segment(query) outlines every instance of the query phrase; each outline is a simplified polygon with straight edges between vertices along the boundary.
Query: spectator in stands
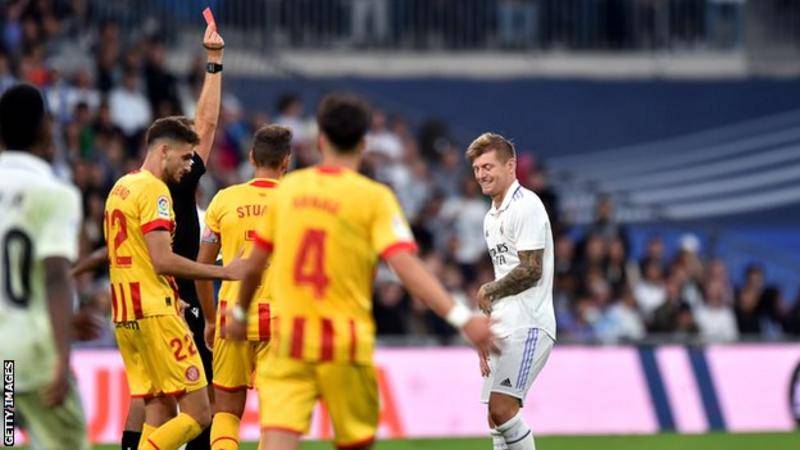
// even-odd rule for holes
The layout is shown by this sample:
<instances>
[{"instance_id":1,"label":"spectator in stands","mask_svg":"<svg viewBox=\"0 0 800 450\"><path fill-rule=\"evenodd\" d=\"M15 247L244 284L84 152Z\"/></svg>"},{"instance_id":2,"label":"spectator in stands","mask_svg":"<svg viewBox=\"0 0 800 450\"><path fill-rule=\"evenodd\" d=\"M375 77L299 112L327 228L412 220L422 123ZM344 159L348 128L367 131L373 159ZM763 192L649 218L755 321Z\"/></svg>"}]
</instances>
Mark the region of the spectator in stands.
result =
<instances>
[{"instance_id":1,"label":"spectator in stands","mask_svg":"<svg viewBox=\"0 0 800 450\"><path fill-rule=\"evenodd\" d=\"M549 184L546 171L541 166L533 167L526 176L519 179L525 180L524 185L528 188L535 192L542 202L551 221L551 227L554 233L558 233L560 224L560 216L558 200L558 196Z\"/></svg>"},{"instance_id":2,"label":"spectator in stands","mask_svg":"<svg viewBox=\"0 0 800 450\"><path fill-rule=\"evenodd\" d=\"M793 305L786 315L785 322L784 320L786 332L795 336L800 335L800 290L798 290L798 295Z\"/></svg>"},{"instance_id":3,"label":"spectator in stands","mask_svg":"<svg viewBox=\"0 0 800 450\"><path fill-rule=\"evenodd\" d=\"M645 337L645 327L641 315L638 310L637 303L630 288L626 287L623 288L620 298L607 308L602 318L596 327L598 336L601 340L610 342L625 341L639 341Z\"/></svg>"},{"instance_id":4,"label":"spectator in stands","mask_svg":"<svg viewBox=\"0 0 800 450\"><path fill-rule=\"evenodd\" d=\"M460 181L467 173L466 166L463 159L462 154L458 147L451 142L442 143L438 164L434 170L435 176L434 182L438 191L443 193L447 198L458 196L460 191Z\"/></svg>"},{"instance_id":5,"label":"spectator in stands","mask_svg":"<svg viewBox=\"0 0 800 450\"><path fill-rule=\"evenodd\" d=\"M120 52L119 28L117 24L113 22L107 22L101 26L98 41L98 47L96 51L96 63L97 87L102 93L109 93L118 82L121 76L118 63Z\"/></svg>"},{"instance_id":6,"label":"spectator in stands","mask_svg":"<svg viewBox=\"0 0 800 450\"><path fill-rule=\"evenodd\" d=\"M680 327L680 321L684 311L689 310L689 305L682 296L682 292L681 288L682 282L681 276L673 274L668 281L665 286L666 297L664 302L654 310L652 318L649 324L650 331L661 334L672 333L676 332Z\"/></svg>"},{"instance_id":7,"label":"spectator in stands","mask_svg":"<svg viewBox=\"0 0 800 450\"><path fill-rule=\"evenodd\" d=\"M119 127L130 144L129 151L133 152L138 144L137 140L141 133L152 122L151 108L147 98L140 90L139 86L140 82L138 74L134 69L128 69L123 77L122 85L113 89L109 95L110 116L114 125Z\"/></svg>"},{"instance_id":8,"label":"spectator in stands","mask_svg":"<svg viewBox=\"0 0 800 450\"><path fill-rule=\"evenodd\" d=\"M745 281L742 289L750 289L760 296L764 288L764 271L762 266L755 263L750 263L745 270Z\"/></svg>"},{"instance_id":9,"label":"spectator in stands","mask_svg":"<svg viewBox=\"0 0 800 450\"><path fill-rule=\"evenodd\" d=\"M708 264L708 268L706 272L706 281L712 281L721 283L725 292L726 298L734 298L734 291L726 265L721 259L712 259ZM692 290L691 292L686 292L687 297L693 305L695 304L694 299L698 299L702 297L699 288L696 284L691 284Z\"/></svg>"},{"instance_id":10,"label":"spectator in stands","mask_svg":"<svg viewBox=\"0 0 800 450\"><path fill-rule=\"evenodd\" d=\"M686 234L680 237L680 245L678 253L674 260L674 265L683 269L686 273L688 280L695 283L702 283L704 279L705 271L704 267L701 261L699 253L700 249L700 240L693 234ZM725 298L732 298L732 292L728 289L728 284L726 283L722 287L725 291Z\"/></svg>"},{"instance_id":11,"label":"spectator in stands","mask_svg":"<svg viewBox=\"0 0 800 450\"><path fill-rule=\"evenodd\" d=\"M600 234L604 240L609 241L615 238L620 238L628 249L629 247L629 238L627 228L615 219L612 199L610 195L604 194L599 196L596 202L594 220L590 227L591 232Z\"/></svg>"},{"instance_id":12,"label":"spectator in stands","mask_svg":"<svg viewBox=\"0 0 800 450\"><path fill-rule=\"evenodd\" d=\"M611 286L615 296L620 296L625 288L628 284L628 274L629 270L625 246L621 238L617 237L612 239L608 247L608 252L604 268L605 275Z\"/></svg>"},{"instance_id":13,"label":"spectator in stands","mask_svg":"<svg viewBox=\"0 0 800 450\"><path fill-rule=\"evenodd\" d=\"M407 331L406 319L409 313L408 308L410 301L408 295L400 284L396 281L385 281L376 285L374 307L374 315L376 323L376 327L378 335L405 335Z\"/></svg>"},{"instance_id":14,"label":"spectator in stands","mask_svg":"<svg viewBox=\"0 0 800 450\"><path fill-rule=\"evenodd\" d=\"M556 237L554 253L555 266L554 273L556 276L567 275L575 272L574 260L575 254L575 244L571 237L566 233L562 233Z\"/></svg>"},{"instance_id":15,"label":"spectator in stands","mask_svg":"<svg viewBox=\"0 0 800 450\"><path fill-rule=\"evenodd\" d=\"M366 137L366 146L365 151L367 154L374 153L382 156L385 161L394 162L399 162L403 157L403 144L398 136L388 127L386 114L381 109L374 109L372 116L372 123L371 128Z\"/></svg>"},{"instance_id":16,"label":"spectator in stands","mask_svg":"<svg viewBox=\"0 0 800 450\"><path fill-rule=\"evenodd\" d=\"M737 327L740 334L745 335L760 335L761 331L761 321L759 317L759 297L753 289L741 289L737 292L735 306L735 311L737 322Z\"/></svg>"},{"instance_id":17,"label":"spectator in stands","mask_svg":"<svg viewBox=\"0 0 800 450\"><path fill-rule=\"evenodd\" d=\"M775 338L779 337L783 334L787 313L782 294L779 288L771 285L766 287L763 291L758 303L758 315L761 321L761 335L767 338Z\"/></svg>"},{"instance_id":18,"label":"spectator in stands","mask_svg":"<svg viewBox=\"0 0 800 450\"><path fill-rule=\"evenodd\" d=\"M588 234L582 247L582 254L578 255L578 260L576 266L576 270L579 275L584 277L589 272L594 269L602 271L605 265L607 254L607 245L602 235L595 231Z\"/></svg>"},{"instance_id":19,"label":"spectator in stands","mask_svg":"<svg viewBox=\"0 0 800 450\"><path fill-rule=\"evenodd\" d=\"M684 339L683 340L695 337L698 334L699 330L690 306L684 303L683 302L679 308L677 319L677 327L672 332L672 337L678 340Z\"/></svg>"},{"instance_id":20,"label":"spectator in stands","mask_svg":"<svg viewBox=\"0 0 800 450\"><path fill-rule=\"evenodd\" d=\"M425 204L414 222L412 222L412 231L423 253L429 250L441 250L445 248L445 244L442 234L437 232L442 228L442 222L440 218L440 212L445 199L439 192L434 191L429 201Z\"/></svg>"},{"instance_id":21,"label":"spectator in stands","mask_svg":"<svg viewBox=\"0 0 800 450\"><path fill-rule=\"evenodd\" d=\"M427 164L419 158L411 157L409 162L406 164L408 168L408 174L403 183L398 183L394 185L398 199L407 217L414 223L433 194L433 189L432 176Z\"/></svg>"},{"instance_id":22,"label":"spectator in stands","mask_svg":"<svg viewBox=\"0 0 800 450\"><path fill-rule=\"evenodd\" d=\"M278 115L275 120L275 123L289 128L292 130L294 144L304 141L307 137L307 123L303 117L303 104L299 95L293 92L283 93L278 99L276 107Z\"/></svg>"},{"instance_id":23,"label":"spectator in stands","mask_svg":"<svg viewBox=\"0 0 800 450\"><path fill-rule=\"evenodd\" d=\"M3 52L0 52L0 93L4 92L4 91L18 82L12 71L10 66L10 62L7 54Z\"/></svg>"},{"instance_id":24,"label":"spectator in stands","mask_svg":"<svg viewBox=\"0 0 800 450\"><path fill-rule=\"evenodd\" d=\"M379 108L373 111L371 128L366 137L366 145L362 170L381 181L391 186L396 190L401 189L410 182L411 175L408 165L403 161L405 149L401 140L387 125L386 115Z\"/></svg>"},{"instance_id":25,"label":"spectator in stands","mask_svg":"<svg viewBox=\"0 0 800 450\"><path fill-rule=\"evenodd\" d=\"M639 308L642 312L645 321L651 321L655 310L665 302L666 298L666 287L664 281L663 270L658 261L648 259L643 262L641 268L642 278L634 287L634 295L637 301Z\"/></svg>"},{"instance_id":26,"label":"spectator in stands","mask_svg":"<svg viewBox=\"0 0 800 450\"><path fill-rule=\"evenodd\" d=\"M559 333L562 333L567 337L576 341L591 341L596 337L594 328L591 324L596 321L599 313L596 308L592 303L590 298L579 296L575 301L568 315L559 319Z\"/></svg>"},{"instance_id":27,"label":"spectator in stands","mask_svg":"<svg viewBox=\"0 0 800 450\"><path fill-rule=\"evenodd\" d=\"M155 117L162 117L182 114L177 88L177 78L167 70L165 66L166 58L166 49L163 43L154 39L149 42L146 49L146 61L144 67L144 77L148 99L152 109L152 115Z\"/></svg>"},{"instance_id":28,"label":"spectator in stands","mask_svg":"<svg viewBox=\"0 0 800 450\"><path fill-rule=\"evenodd\" d=\"M644 254L642 258L642 262L646 260L653 261L659 264L663 267L666 267L665 245L662 236L655 234L648 237Z\"/></svg>"},{"instance_id":29,"label":"spectator in stands","mask_svg":"<svg viewBox=\"0 0 800 450\"><path fill-rule=\"evenodd\" d=\"M730 300L724 297L724 287L718 282L708 282L705 288L705 302L695 307L693 313L699 329L701 337L708 342L730 342L734 341L738 338L739 334L737 327L736 318Z\"/></svg>"},{"instance_id":30,"label":"spectator in stands","mask_svg":"<svg viewBox=\"0 0 800 450\"><path fill-rule=\"evenodd\" d=\"M448 247L455 261L460 267L465 277L472 278L477 262L484 257L486 250L486 245L483 239L483 225L487 207L478 185L471 176L462 178L460 195L451 197L444 202L440 215L446 230L450 230L451 234L448 238Z\"/></svg>"}]
</instances>

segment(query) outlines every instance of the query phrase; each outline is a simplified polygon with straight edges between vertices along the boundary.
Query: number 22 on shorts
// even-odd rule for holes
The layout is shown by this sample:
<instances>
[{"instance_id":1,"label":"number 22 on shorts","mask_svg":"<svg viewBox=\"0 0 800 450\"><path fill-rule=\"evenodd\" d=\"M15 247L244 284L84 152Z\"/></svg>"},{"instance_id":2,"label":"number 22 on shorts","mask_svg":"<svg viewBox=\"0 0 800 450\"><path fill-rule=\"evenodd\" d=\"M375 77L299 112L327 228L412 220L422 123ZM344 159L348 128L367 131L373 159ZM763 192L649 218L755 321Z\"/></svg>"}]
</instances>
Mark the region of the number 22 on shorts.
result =
<instances>
[{"instance_id":1,"label":"number 22 on shorts","mask_svg":"<svg viewBox=\"0 0 800 450\"><path fill-rule=\"evenodd\" d=\"M173 350L173 355L177 361L182 361L187 358L196 354L197 353L192 339L190 335L186 334L183 338L183 342L179 337L174 338L170 341L170 345ZM183 352L184 342L188 350L188 354Z\"/></svg>"}]
</instances>

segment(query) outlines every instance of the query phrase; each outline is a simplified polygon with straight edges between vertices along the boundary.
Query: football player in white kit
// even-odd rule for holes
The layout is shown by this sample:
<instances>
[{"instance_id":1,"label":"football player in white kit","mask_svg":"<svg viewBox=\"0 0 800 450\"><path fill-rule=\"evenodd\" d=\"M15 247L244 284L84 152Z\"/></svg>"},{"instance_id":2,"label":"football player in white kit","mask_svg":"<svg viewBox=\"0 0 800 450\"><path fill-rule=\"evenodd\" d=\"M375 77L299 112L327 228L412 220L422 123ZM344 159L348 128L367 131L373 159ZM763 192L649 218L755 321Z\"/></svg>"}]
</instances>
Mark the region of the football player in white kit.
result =
<instances>
[{"instance_id":1,"label":"football player in white kit","mask_svg":"<svg viewBox=\"0 0 800 450\"><path fill-rule=\"evenodd\" d=\"M57 179L47 161L52 155L52 138L50 125L41 93L32 85L20 84L11 88L0 97L0 136L3 142L3 150L0 154L0 281L0 360L14 362L15 380L15 407L18 423L28 431L31 449L89 449L84 417L76 387L70 375L70 345L73 323L72 303L75 295L69 271L78 251L78 230L82 215L80 194L76 188Z\"/></svg>"},{"instance_id":2,"label":"football player in white kit","mask_svg":"<svg viewBox=\"0 0 800 450\"><path fill-rule=\"evenodd\" d=\"M554 261L553 241L550 223L545 208L536 194L520 185L516 178L516 154L512 143L500 135L485 132L469 145L466 156L471 162L474 175L484 194L492 198L492 205L484 219L484 233L494 269L495 281L482 285L478 293L479 307L496 321L493 330L498 337L499 354L481 354L481 372L484 378L481 401L488 404L488 417L494 449L523 450L535 449L533 434L522 416L520 409L534 380L546 362L556 337L556 328L552 294Z\"/></svg>"}]
</instances>

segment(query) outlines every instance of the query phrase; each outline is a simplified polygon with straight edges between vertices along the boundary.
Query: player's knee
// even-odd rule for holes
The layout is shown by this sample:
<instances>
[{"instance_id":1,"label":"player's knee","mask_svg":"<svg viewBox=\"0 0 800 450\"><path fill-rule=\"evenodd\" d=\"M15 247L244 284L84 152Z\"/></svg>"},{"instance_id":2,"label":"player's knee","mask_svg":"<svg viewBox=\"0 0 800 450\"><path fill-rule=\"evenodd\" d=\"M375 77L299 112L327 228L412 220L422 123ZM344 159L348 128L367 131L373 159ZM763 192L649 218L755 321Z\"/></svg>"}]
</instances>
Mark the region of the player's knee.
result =
<instances>
[{"instance_id":1,"label":"player's knee","mask_svg":"<svg viewBox=\"0 0 800 450\"><path fill-rule=\"evenodd\" d=\"M240 420L243 415L244 407L240 407L232 405L217 405L215 404L213 408L213 414L224 413L233 415L240 418Z\"/></svg>"},{"instance_id":2,"label":"player's knee","mask_svg":"<svg viewBox=\"0 0 800 450\"><path fill-rule=\"evenodd\" d=\"M489 415L490 423L494 423L495 427L501 425L509 421L517 414L519 407L512 402L506 401L489 402Z\"/></svg>"},{"instance_id":3,"label":"player's knee","mask_svg":"<svg viewBox=\"0 0 800 450\"><path fill-rule=\"evenodd\" d=\"M243 413L248 391L244 389L236 391L232 391L223 389L215 388L213 396L212 409L214 413L222 412L232 414L240 417Z\"/></svg>"},{"instance_id":4,"label":"player's knee","mask_svg":"<svg viewBox=\"0 0 800 450\"><path fill-rule=\"evenodd\" d=\"M201 429L204 429L210 426L212 418L209 409L198 411L192 414L193 419L197 422Z\"/></svg>"}]
</instances>

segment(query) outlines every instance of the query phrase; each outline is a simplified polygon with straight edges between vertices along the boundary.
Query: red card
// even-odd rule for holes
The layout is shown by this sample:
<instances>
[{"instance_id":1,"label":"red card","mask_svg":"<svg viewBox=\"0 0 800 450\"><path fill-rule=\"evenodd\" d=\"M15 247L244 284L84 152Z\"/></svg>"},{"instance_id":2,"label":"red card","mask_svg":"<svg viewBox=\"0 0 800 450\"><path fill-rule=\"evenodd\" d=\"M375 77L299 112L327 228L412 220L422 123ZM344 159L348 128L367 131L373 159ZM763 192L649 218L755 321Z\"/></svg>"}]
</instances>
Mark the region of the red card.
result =
<instances>
[{"instance_id":1,"label":"red card","mask_svg":"<svg viewBox=\"0 0 800 450\"><path fill-rule=\"evenodd\" d=\"M202 13L204 17L207 24L208 25L216 27L216 23L212 12L210 8L211 7L206 7L203 11Z\"/></svg>"}]
</instances>

